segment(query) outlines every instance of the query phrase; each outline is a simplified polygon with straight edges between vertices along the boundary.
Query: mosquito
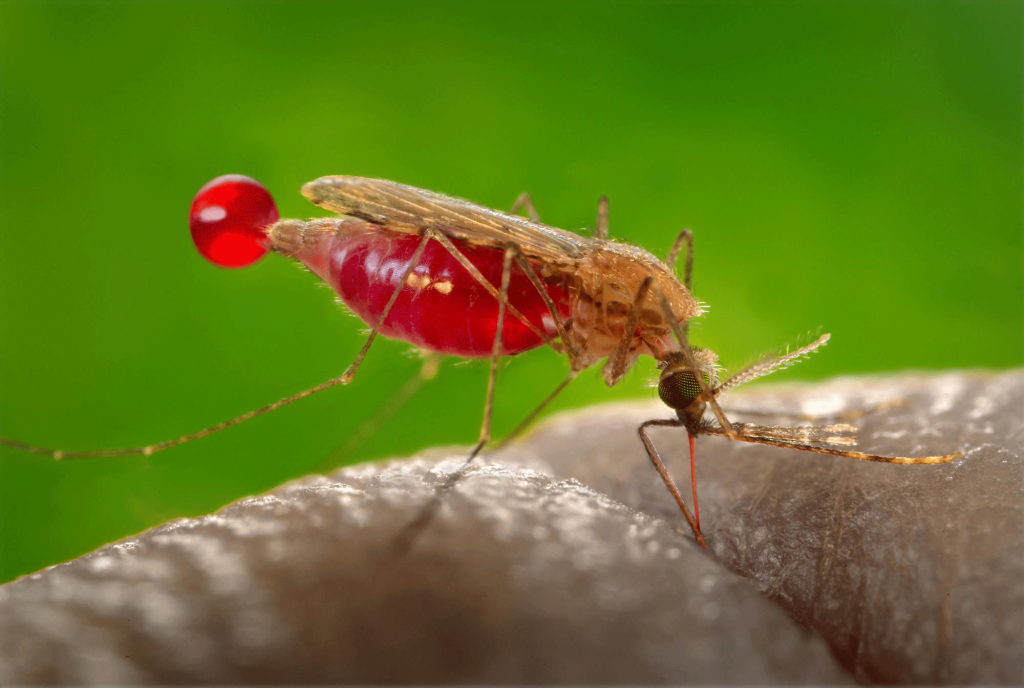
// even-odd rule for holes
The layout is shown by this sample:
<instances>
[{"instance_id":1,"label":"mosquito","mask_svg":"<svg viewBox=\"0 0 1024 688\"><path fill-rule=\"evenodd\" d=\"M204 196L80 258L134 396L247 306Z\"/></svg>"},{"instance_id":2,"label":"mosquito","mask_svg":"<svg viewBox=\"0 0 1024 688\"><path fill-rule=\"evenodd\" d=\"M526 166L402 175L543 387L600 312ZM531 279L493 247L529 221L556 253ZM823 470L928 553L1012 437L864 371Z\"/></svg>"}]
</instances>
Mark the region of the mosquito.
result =
<instances>
[{"instance_id":1,"label":"mosquito","mask_svg":"<svg viewBox=\"0 0 1024 688\"><path fill-rule=\"evenodd\" d=\"M529 194L522 194L507 213L441 194L389 181L351 176L327 176L305 184L301 192L316 205L338 213L337 217L281 221L272 196L259 182L241 175L226 175L210 181L195 195L190 214L191 235L201 255L222 268L253 264L269 251L297 260L332 287L342 302L373 329L345 373L314 387L212 427L156 444L128 449L72 452L47 449L0 438L0 443L57 459L149 455L217 432L329 388L352 381L378 335L405 341L429 352L490 361L480 434L463 467L467 467L490 440L496 377L500 359L546 345L566 355L571 372L505 440L518 435L578 374L604 360L601 374L609 387L619 383L642 355L653 357L661 370L657 393L677 417L644 421L637 430L650 459L676 501L700 546L707 546L700 529L696 487L694 437L704 435L865 460L905 464L936 464L950 461L961 454L913 458L878 455L852 451L854 426L845 424L790 428L731 423L717 399L725 391L793 364L828 342L829 334L789 353L766 358L719 383L715 353L689 344L688 323L704 311L692 294L693 234L688 228L679 233L664 261L638 247L609 239L609 200L601 196L593 238L541 224ZM681 427L688 431L694 508L693 516L646 430L658 426ZM673 272L682 258L682 280ZM460 471L444 486L450 490Z\"/></svg>"}]
</instances>

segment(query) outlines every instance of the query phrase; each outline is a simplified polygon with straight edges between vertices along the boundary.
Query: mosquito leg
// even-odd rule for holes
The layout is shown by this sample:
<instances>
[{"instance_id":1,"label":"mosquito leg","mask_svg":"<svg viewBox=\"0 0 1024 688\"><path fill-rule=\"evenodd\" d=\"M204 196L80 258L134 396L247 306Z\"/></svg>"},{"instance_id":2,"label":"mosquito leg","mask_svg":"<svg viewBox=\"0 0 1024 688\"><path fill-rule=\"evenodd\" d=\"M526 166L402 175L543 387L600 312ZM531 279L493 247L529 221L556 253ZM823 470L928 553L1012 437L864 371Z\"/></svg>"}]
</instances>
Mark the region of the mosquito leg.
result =
<instances>
[{"instance_id":1,"label":"mosquito leg","mask_svg":"<svg viewBox=\"0 0 1024 688\"><path fill-rule=\"evenodd\" d=\"M695 373L693 377L701 389L701 398L708 403L719 422L725 435L731 439L737 439L737 435L721 407L716 400L714 391L710 388L703 375L699 374L700 368L695 359L688 343L687 333L677 320L664 293L656 282L652 281L651 287L657 295L664 315L669 322L680 346L680 351L689 367Z\"/></svg>"},{"instance_id":2,"label":"mosquito leg","mask_svg":"<svg viewBox=\"0 0 1024 688\"><path fill-rule=\"evenodd\" d=\"M666 258L665 264L671 268L677 268L676 264L681 252L685 247L686 251L684 265L684 276L683 283L689 292L691 287L693 256L693 232L689 229L683 229L674 242Z\"/></svg>"},{"instance_id":3,"label":"mosquito leg","mask_svg":"<svg viewBox=\"0 0 1024 688\"><path fill-rule=\"evenodd\" d=\"M517 198L509 212L514 215L521 209L525 209L530 220L534 222L540 222L540 218L536 210L529 193L523 191Z\"/></svg>"},{"instance_id":4,"label":"mosquito leg","mask_svg":"<svg viewBox=\"0 0 1024 688\"><path fill-rule=\"evenodd\" d=\"M558 387L550 394L507 436L495 447L495 450L500 450L506 446L523 432L550 403L577 377L578 372L572 372L567 378L560 383Z\"/></svg>"},{"instance_id":5,"label":"mosquito leg","mask_svg":"<svg viewBox=\"0 0 1024 688\"><path fill-rule=\"evenodd\" d=\"M447 495L462 478L475 458L490 439L490 429L497 369L501 351L503 325L506 313L507 297L511 273L511 267L515 249L509 246L505 251L498 311L498 316L492 348L491 363L484 410L484 416L478 443L474 446L466 460L438 486L430 500L423 508L414 520L407 525L392 542L392 552L394 556L402 556L410 549L419 535L428 525Z\"/></svg>"},{"instance_id":6,"label":"mosquito leg","mask_svg":"<svg viewBox=\"0 0 1024 688\"><path fill-rule=\"evenodd\" d=\"M472 450L464 465L468 466L490 439L490 435L495 385L501 351L503 328L507 304L512 262L515 249L509 246L505 251L502 274L501 287L498 297L498 313L492 349L490 371L485 399L483 419L478 442Z\"/></svg>"},{"instance_id":7,"label":"mosquito leg","mask_svg":"<svg viewBox=\"0 0 1024 688\"><path fill-rule=\"evenodd\" d=\"M517 247L514 252L516 261L546 304L564 348L570 359L570 368L576 370L576 362L579 355L578 349L571 341L560 314L537 272Z\"/></svg>"},{"instance_id":8,"label":"mosquito leg","mask_svg":"<svg viewBox=\"0 0 1024 688\"><path fill-rule=\"evenodd\" d=\"M501 291L496 290L446 236L434 230L428 230L428 234L438 240L471 274L483 286L499 301L499 312L492 352L491 371L488 383L483 423L479 440L461 466L451 474L437 488L433 496L416 517L396 537L392 544L393 556L402 556L412 547L420 533L426 528L448 494L465 474L472 462L489 440L494 391L502 333L506 311L526 324L545 341L552 345L552 339L527 320L508 302L507 295L511 274L511 262L519 252L515 246L506 247L503 266ZM528 262L524 259L519 262L524 271L546 302L564 342L568 342L568 337L556 308L539 277ZM575 372L528 418L528 422L575 377ZM517 432L527 423L523 423Z\"/></svg>"},{"instance_id":9,"label":"mosquito leg","mask_svg":"<svg viewBox=\"0 0 1024 688\"><path fill-rule=\"evenodd\" d=\"M354 360L342 376L344 383L348 384L354 377L381 327L394 304L416 266L431 236L429 230L424 235L412 257L406 270L374 326L366 341Z\"/></svg>"},{"instance_id":10,"label":"mosquito leg","mask_svg":"<svg viewBox=\"0 0 1024 688\"><path fill-rule=\"evenodd\" d=\"M457 261L469 272L471 276L495 298L499 299L498 290L483 275L476 266L472 264L452 242L449 238L439 231L428 229L427 234L442 244ZM515 317L523 323L542 340L551 345L552 339L524 316L520 311L510 304L506 304L509 314Z\"/></svg>"},{"instance_id":11,"label":"mosquito leg","mask_svg":"<svg viewBox=\"0 0 1024 688\"><path fill-rule=\"evenodd\" d=\"M140 447L110 450L82 451L67 451L44 448L15 441L0 437L0 444L39 455L47 456L56 460L103 458L137 455L149 456L159 451L199 439L272 411L326 389L346 382L343 375L311 388L235 418L190 434L156 444Z\"/></svg>"},{"instance_id":12,"label":"mosquito leg","mask_svg":"<svg viewBox=\"0 0 1024 688\"><path fill-rule=\"evenodd\" d=\"M493 408L494 393L499 359L501 355L503 327L508 299L508 292L513 258L516 248L509 246L505 251L498 308L498 316L492 348L490 372L485 403L483 423L481 429L479 443L469 460L490 440L491 419Z\"/></svg>"},{"instance_id":13,"label":"mosquito leg","mask_svg":"<svg viewBox=\"0 0 1024 688\"><path fill-rule=\"evenodd\" d=\"M595 237L600 240L607 240L609 236L609 202L607 196L602 195L599 200L597 217L595 227Z\"/></svg>"},{"instance_id":14,"label":"mosquito leg","mask_svg":"<svg viewBox=\"0 0 1024 688\"><path fill-rule=\"evenodd\" d=\"M509 247L514 253L515 260L545 302L570 361L570 369L574 371L498 445L499 449L505 446L522 432L543 410L578 374L576 367L579 353L572 341L558 310L539 275L522 252L516 247Z\"/></svg>"},{"instance_id":15,"label":"mosquito leg","mask_svg":"<svg viewBox=\"0 0 1024 688\"><path fill-rule=\"evenodd\" d=\"M707 545L703 537L698 525L688 509L674 480L661 459L652 441L645 430L649 427L683 427L683 422L678 419L670 419L666 420L650 420L643 423L638 427L638 433L652 462L668 488L684 515L698 543L706 549Z\"/></svg>"},{"instance_id":16,"label":"mosquito leg","mask_svg":"<svg viewBox=\"0 0 1024 688\"><path fill-rule=\"evenodd\" d=\"M51 457L56 460L112 457L136 455L150 455L158 451L199 439L272 411L321 391L340 384L346 384L350 382L370 347L377 333L417 263L431 235L427 234L423 238L414 253L401 281L389 300L367 340L354 361L342 375L314 387L235 418L190 434L156 444L140 447L112 450L84 451L66 451L49 449L1 438L0 445L5 445L28 452Z\"/></svg>"},{"instance_id":17,"label":"mosquito leg","mask_svg":"<svg viewBox=\"0 0 1024 688\"><path fill-rule=\"evenodd\" d=\"M674 242L666 258L666 263L671 269L676 270L678 258L684 247L686 250L684 265L684 276L683 283L687 290L692 292L693 237L692 231L687 228L680 233ZM682 323L682 331L688 335L689 321Z\"/></svg>"},{"instance_id":18,"label":"mosquito leg","mask_svg":"<svg viewBox=\"0 0 1024 688\"><path fill-rule=\"evenodd\" d=\"M615 384L621 378L625 371L627 357L630 345L633 341L639 320L642 314L642 305L654 281L652 276L648 276L641 284L633 303L620 340L615 352L608 360L602 372L606 383L610 386Z\"/></svg>"}]
</instances>

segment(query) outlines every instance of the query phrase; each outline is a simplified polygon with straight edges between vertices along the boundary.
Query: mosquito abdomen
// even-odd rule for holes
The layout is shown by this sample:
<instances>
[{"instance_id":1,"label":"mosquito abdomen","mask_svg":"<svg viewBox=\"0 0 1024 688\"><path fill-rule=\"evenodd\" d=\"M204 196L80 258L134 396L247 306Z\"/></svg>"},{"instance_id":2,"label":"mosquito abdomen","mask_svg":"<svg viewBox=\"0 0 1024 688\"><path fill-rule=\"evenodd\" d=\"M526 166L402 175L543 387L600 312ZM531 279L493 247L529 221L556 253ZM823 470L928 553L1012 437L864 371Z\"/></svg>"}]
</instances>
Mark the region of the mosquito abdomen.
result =
<instances>
[{"instance_id":1,"label":"mosquito abdomen","mask_svg":"<svg viewBox=\"0 0 1024 688\"><path fill-rule=\"evenodd\" d=\"M492 352L499 302L444 246L433 240L428 243L380 329L381 335L405 341L428 350L469 358L489 357ZM358 233L340 232L317 246L305 248L295 256L311 267L316 263L327 268L315 269L355 314L370 325L376 322L397 287L422 239L419 235L391 231L377 226L359 223L370 230ZM554 338L556 330L545 302L517 265L512 268L507 302L540 330ZM543 345L545 340L512 314L506 313L503 329L501 355L512 355ZM501 286L503 250L470 245L453 239L455 245L492 285ZM566 320L569 316L569 298L558 284L546 284L547 291Z\"/></svg>"}]
</instances>

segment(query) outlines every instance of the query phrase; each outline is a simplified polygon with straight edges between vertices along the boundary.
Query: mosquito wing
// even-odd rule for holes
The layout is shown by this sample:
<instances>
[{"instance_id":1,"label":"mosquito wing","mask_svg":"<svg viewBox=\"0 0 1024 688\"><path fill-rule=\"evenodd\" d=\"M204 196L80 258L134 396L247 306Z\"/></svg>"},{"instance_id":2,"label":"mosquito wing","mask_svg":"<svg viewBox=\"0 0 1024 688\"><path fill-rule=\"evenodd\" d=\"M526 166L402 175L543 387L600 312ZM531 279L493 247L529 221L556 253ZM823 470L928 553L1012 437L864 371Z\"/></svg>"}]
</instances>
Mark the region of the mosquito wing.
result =
<instances>
[{"instance_id":1,"label":"mosquito wing","mask_svg":"<svg viewBox=\"0 0 1024 688\"><path fill-rule=\"evenodd\" d=\"M513 243L527 256L552 265L573 265L592 243L591 239L456 198L385 180L348 176L327 176L305 184L301 192L315 204L342 214L355 217L402 232L418 233L425 228L433 228L450 237L481 245L501 248Z\"/></svg>"}]
</instances>

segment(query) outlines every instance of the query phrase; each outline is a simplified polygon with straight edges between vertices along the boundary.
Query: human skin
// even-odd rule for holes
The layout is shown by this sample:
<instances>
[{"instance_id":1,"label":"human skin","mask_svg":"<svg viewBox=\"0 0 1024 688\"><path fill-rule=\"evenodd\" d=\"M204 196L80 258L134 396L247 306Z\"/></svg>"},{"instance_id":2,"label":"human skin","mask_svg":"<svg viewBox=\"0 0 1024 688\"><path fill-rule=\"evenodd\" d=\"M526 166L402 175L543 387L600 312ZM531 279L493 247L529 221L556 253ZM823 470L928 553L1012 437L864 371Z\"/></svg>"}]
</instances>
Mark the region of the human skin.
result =
<instances>
[{"instance_id":1,"label":"human skin","mask_svg":"<svg viewBox=\"0 0 1024 688\"><path fill-rule=\"evenodd\" d=\"M1024 595L1022 453L1024 373L1014 372L836 380L822 385L762 388L727 400L733 408L788 413L867 411L854 419L863 450L914 456L963 450L964 456L944 465L901 467L706 438L697 442L701 522L710 550L699 548L635 435L639 421L671 414L656 403L601 406L553 418L519 443L485 456L464 475L406 551L394 544L463 459L463 451L434 450L408 460L358 466L292 483L265 495L235 503L208 517L176 521L0 588L0 682L151 682L798 683L887 682L936 683L1016 683L1021 679ZM651 434L687 496L686 432L666 428Z\"/></svg>"}]
</instances>

